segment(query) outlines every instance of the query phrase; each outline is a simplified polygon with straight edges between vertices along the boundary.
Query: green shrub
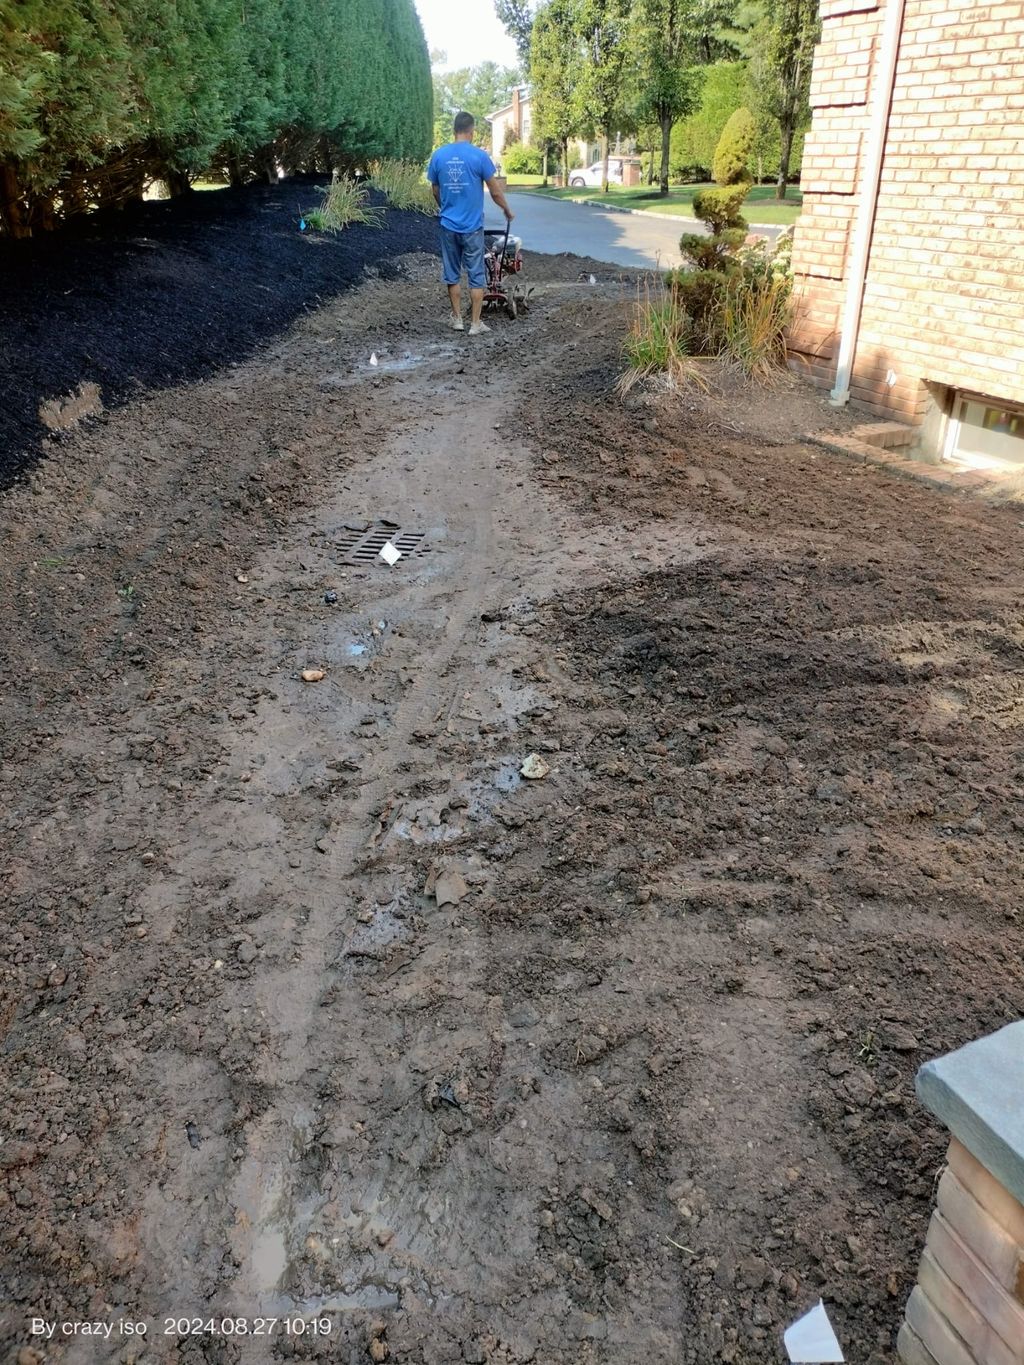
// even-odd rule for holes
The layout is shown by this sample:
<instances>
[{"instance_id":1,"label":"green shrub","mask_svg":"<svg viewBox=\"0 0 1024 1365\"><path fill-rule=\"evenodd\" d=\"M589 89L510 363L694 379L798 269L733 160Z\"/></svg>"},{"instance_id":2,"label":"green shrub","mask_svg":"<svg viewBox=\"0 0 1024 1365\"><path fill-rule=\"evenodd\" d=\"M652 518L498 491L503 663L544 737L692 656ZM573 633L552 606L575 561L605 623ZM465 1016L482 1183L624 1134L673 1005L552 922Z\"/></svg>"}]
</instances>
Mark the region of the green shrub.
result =
<instances>
[{"instance_id":1,"label":"green shrub","mask_svg":"<svg viewBox=\"0 0 1024 1365\"><path fill-rule=\"evenodd\" d=\"M680 238L680 251L688 263L668 276L669 293L689 320L688 343L692 354L710 356L732 355L750 375L761 378L771 362L752 359L769 353L775 344L761 341L761 329L767 335L772 330L754 306L761 302L760 283L769 284L759 257L744 254L748 225L740 210L751 187L748 164L756 130L750 111L739 109L727 120L713 158L717 184L694 195L694 214L710 229L707 234L687 233Z\"/></svg>"},{"instance_id":2,"label":"green shrub","mask_svg":"<svg viewBox=\"0 0 1024 1365\"><path fill-rule=\"evenodd\" d=\"M542 159L540 151L520 142L508 146L501 159L502 169L507 174L526 174L533 175L540 174L542 169Z\"/></svg>"},{"instance_id":3,"label":"green shrub","mask_svg":"<svg viewBox=\"0 0 1024 1365\"><path fill-rule=\"evenodd\" d=\"M27 236L77 214L140 199L148 183L158 178L176 193L213 170L239 183L254 175L274 175L277 163L292 171L328 171L382 156L425 157L430 142L432 99L429 54L413 0L131 0L0 0L0 235Z\"/></svg>"},{"instance_id":4,"label":"green shrub","mask_svg":"<svg viewBox=\"0 0 1024 1365\"><path fill-rule=\"evenodd\" d=\"M703 164L690 163L688 164L679 164L673 167L671 173L671 181L675 184L702 184L711 178L711 170Z\"/></svg>"},{"instance_id":5,"label":"green shrub","mask_svg":"<svg viewBox=\"0 0 1024 1365\"><path fill-rule=\"evenodd\" d=\"M352 223L381 227L383 220L383 209L369 204L369 187L346 176L340 176L332 182L319 207L305 213L307 225L321 231L336 233Z\"/></svg>"},{"instance_id":6,"label":"green shrub","mask_svg":"<svg viewBox=\"0 0 1024 1365\"><path fill-rule=\"evenodd\" d=\"M436 214L437 206L431 186L426 181L422 164L418 162L395 159L382 159L371 164L370 183L386 195L392 207L432 215Z\"/></svg>"},{"instance_id":7,"label":"green shrub","mask_svg":"<svg viewBox=\"0 0 1024 1365\"><path fill-rule=\"evenodd\" d=\"M734 112L726 123L716 148L713 164L713 178L719 186L729 186L745 184L749 187L753 180L749 169L757 132L755 120L749 110L741 107Z\"/></svg>"},{"instance_id":8,"label":"green shrub","mask_svg":"<svg viewBox=\"0 0 1024 1365\"><path fill-rule=\"evenodd\" d=\"M696 355L717 356L722 350L723 338L720 321L723 300L728 278L724 272L713 269L698 268L675 271L670 277L670 293L687 319L687 333L689 349Z\"/></svg>"},{"instance_id":9,"label":"green shrub","mask_svg":"<svg viewBox=\"0 0 1024 1365\"><path fill-rule=\"evenodd\" d=\"M697 218L706 223L712 232L717 234L731 229L743 229L744 235L748 226L740 211L750 188L750 182L737 185L729 186L716 186L698 191L694 196L693 203L694 213Z\"/></svg>"}]
</instances>

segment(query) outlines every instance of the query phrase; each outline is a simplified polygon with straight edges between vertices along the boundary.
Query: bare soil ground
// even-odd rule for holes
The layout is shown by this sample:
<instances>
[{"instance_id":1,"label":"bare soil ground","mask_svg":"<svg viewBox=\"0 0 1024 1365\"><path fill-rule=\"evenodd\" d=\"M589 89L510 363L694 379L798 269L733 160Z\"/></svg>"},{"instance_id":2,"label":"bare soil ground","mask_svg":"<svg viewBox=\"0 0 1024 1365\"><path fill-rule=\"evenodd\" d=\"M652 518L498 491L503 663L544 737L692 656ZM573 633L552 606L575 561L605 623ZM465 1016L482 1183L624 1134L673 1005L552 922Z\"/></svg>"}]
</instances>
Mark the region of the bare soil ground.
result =
<instances>
[{"instance_id":1,"label":"bare soil ground","mask_svg":"<svg viewBox=\"0 0 1024 1365\"><path fill-rule=\"evenodd\" d=\"M402 284L369 281L238 366L139 399L76 432L2 503L4 940L0 1035L0 1225L4 1234L2 1344L16 1361L258 1362L280 1359L562 1365L779 1361L781 1328L824 1295L850 1361L883 1365L915 1270L945 1140L912 1095L917 1065L1024 1012L1019 914L1024 650L1020 515L901 482L798 441L836 416L799 385L758 396L724 373L711 397L612 398L623 293L591 262L534 259L535 310L479 341L445 331L432 261L407 256ZM346 560L347 529L383 518L426 539L393 569ZM109 1338L32 1338L30 1320L114 1324ZM550 769L532 782L518 772L532 752ZM144 1341L116 1326L125 1318L150 1324Z\"/></svg>"}]
</instances>

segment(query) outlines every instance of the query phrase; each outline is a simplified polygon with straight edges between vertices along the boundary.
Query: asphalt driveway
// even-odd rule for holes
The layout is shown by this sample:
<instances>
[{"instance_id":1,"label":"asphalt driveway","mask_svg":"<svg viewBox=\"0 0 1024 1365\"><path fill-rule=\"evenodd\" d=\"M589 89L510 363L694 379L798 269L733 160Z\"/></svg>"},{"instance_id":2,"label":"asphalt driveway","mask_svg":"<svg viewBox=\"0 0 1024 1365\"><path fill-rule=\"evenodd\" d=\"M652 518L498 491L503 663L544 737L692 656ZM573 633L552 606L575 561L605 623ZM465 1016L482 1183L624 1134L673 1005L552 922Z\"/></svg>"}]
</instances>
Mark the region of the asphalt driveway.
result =
<instances>
[{"instance_id":1,"label":"asphalt driveway","mask_svg":"<svg viewBox=\"0 0 1024 1365\"><path fill-rule=\"evenodd\" d=\"M620 211L549 198L534 194L510 191L507 196L515 216L513 230L522 238L524 251L551 253L571 252L622 266L654 269L671 268L680 263L679 240L682 233L702 230L699 222L686 217L668 218ZM486 205L485 223L488 228L503 226L502 215L488 198ZM776 230L763 230L765 235L778 235Z\"/></svg>"}]
</instances>

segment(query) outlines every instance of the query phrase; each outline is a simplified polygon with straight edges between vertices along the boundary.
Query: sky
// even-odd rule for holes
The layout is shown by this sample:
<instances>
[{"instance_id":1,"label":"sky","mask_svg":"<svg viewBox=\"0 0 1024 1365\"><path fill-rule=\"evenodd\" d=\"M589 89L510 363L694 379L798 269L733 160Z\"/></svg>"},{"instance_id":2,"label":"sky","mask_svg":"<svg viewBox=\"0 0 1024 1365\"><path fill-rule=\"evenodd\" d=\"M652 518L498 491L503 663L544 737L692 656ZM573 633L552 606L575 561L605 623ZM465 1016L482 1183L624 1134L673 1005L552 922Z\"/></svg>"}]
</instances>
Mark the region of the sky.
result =
<instances>
[{"instance_id":1,"label":"sky","mask_svg":"<svg viewBox=\"0 0 1024 1365\"><path fill-rule=\"evenodd\" d=\"M511 66L516 64L515 46L496 18L491 0L416 0L416 6L420 16L429 49L441 49L447 53L446 70L471 66L492 59L500 65Z\"/></svg>"}]
</instances>

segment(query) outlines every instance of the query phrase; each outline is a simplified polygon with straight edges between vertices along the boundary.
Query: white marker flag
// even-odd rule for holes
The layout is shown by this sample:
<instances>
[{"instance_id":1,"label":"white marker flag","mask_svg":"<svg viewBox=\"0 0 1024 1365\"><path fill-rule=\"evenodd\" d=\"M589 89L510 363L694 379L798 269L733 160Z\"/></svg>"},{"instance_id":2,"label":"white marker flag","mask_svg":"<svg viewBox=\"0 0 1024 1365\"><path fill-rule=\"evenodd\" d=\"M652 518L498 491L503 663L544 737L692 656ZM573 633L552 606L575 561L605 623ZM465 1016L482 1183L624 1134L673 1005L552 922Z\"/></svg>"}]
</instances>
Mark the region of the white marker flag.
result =
<instances>
[{"instance_id":1,"label":"white marker flag","mask_svg":"<svg viewBox=\"0 0 1024 1365\"><path fill-rule=\"evenodd\" d=\"M822 1301L818 1305L790 1326L784 1333L784 1342L791 1365L842 1365L844 1357Z\"/></svg>"}]
</instances>

